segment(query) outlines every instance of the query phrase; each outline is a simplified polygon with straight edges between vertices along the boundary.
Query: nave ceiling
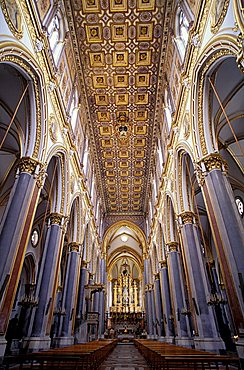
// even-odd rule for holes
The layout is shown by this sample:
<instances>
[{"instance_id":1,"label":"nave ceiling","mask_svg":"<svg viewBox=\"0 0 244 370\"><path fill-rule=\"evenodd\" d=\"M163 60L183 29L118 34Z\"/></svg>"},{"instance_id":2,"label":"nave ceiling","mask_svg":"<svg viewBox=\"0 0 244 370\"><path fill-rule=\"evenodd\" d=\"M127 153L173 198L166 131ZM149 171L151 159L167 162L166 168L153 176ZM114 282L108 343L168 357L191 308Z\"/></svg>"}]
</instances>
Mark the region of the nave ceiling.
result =
<instances>
[{"instance_id":1,"label":"nave ceiling","mask_svg":"<svg viewBox=\"0 0 244 370\"><path fill-rule=\"evenodd\" d=\"M153 154L157 117L159 113L156 109L156 103L160 89L162 66L161 60L165 52L168 35L168 25L172 2L165 0L71 0L65 3L75 51L77 60L80 65L80 78L84 88L90 121L90 133L96 160L96 170L100 177L105 205L107 213L111 215L141 215L145 212L146 202L150 184L150 169L152 168Z\"/></svg>"}]
</instances>

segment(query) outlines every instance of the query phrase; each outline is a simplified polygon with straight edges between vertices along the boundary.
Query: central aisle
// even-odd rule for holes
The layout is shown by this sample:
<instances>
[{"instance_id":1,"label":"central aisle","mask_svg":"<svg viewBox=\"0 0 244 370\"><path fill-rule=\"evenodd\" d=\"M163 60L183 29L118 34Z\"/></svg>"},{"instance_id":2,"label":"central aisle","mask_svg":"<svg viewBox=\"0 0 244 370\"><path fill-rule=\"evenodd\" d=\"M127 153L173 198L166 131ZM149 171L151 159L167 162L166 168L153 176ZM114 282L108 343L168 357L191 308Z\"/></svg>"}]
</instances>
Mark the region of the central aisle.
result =
<instances>
[{"instance_id":1,"label":"central aisle","mask_svg":"<svg viewBox=\"0 0 244 370\"><path fill-rule=\"evenodd\" d=\"M119 343L108 357L101 366L98 370L122 370L126 369L131 370L150 370L144 358L137 349L134 344L130 343L122 344L124 343Z\"/></svg>"}]
</instances>

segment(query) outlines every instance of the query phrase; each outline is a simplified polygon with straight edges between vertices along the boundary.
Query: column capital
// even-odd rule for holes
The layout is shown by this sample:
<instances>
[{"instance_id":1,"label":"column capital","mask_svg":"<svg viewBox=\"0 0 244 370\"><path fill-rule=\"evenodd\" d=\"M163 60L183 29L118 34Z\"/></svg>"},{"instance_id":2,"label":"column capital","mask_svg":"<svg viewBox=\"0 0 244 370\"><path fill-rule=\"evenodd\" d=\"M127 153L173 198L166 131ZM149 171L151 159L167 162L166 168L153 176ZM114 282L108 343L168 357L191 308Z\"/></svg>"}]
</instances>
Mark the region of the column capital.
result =
<instances>
[{"instance_id":1,"label":"column capital","mask_svg":"<svg viewBox=\"0 0 244 370\"><path fill-rule=\"evenodd\" d=\"M203 158L197 163L204 166L201 166L206 168L203 168L203 172L210 172L213 170L219 170L223 172L227 172L228 168L227 162L223 159L221 155L217 153L212 153Z\"/></svg>"},{"instance_id":2,"label":"column capital","mask_svg":"<svg viewBox=\"0 0 244 370\"><path fill-rule=\"evenodd\" d=\"M148 253L143 253L142 257L143 255L143 260L144 260L148 259L149 255L148 257Z\"/></svg>"},{"instance_id":3,"label":"column capital","mask_svg":"<svg viewBox=\"0 0 244 370\"><path fill-rule=\"evenodd\" d=\"M155 275L154 273L154 277L155 281L159 280L159 273L156 273Z\"/></svg>"},{"instance_id":4,"label":"column capital","mask_svg":"<svg viewBox=\"0 0 244 370\"><path fill-rule=\"evenodd\" d=\"M178 242L174 241L173 241L166 243L166 246L169 252L174 252L178 250Z\"/></svg>"},{"instance_id":5,"label":"column capital","mask_svg":"<svg viewBox=\"0 0 244 370\"><path fill-rule=\"evenodd\" d=\"M191 211L185 211L183 212L178 215L180 219L182 224L184 225L185 224L193 224L195 219L195 214Z\"/></svg>"},{"instance_id":6,"label":"column capital","mask_svg":"<svg viewBox=\"0 0 244 370\"><path fill-rule=\"evenodd\" d=\"M102 252L101 254L101 258L104 259L106 259L107 254L105 253L107 252Z\"/></svg>"},{"instance_id":7,"label":"column capital","mask_svg":"<svg viewBox=\"0 0 244 370\"><path fill-rule=\"evenodd\" d=\"M87 268L88 266L88 261L84 260L82 260L81 263L81 268Z\"/></svg>"},{"instance_id":8,"label":"column capital","mask_svg":"<svg viewBox=\"0 0 244 370\"><path fill-rule=\"evenodd\" d=\"M164 268L167 267L167 261L166 260L162 260L160 261L159 262L160 268Z\"/></svg>"},{"instance_id":9,"label":"column capital","mask_svg":"<svg viewBox=\"0 0 244 370\"><path fill-rule=\"evenodd\" d=\"M38 173L38 168L43 168L44 166L45 165L41 162L33 158L29 157L21 157L18 165L18 169L20 173L25 172L31 174Z\"/></svg>"},{"instance_id":10,"label":"column capital","mask_svg":"<svg viewBox=\"0 0 244 370\"><path fill-rule=\"evenodd\" d=\"M56 224L61 226L63 223L63 221L65 217L64 215L56 212L52 213L49 216L50 224Z\"/></svg>"},{"instance_id":11,"label":"column capital","mask_svg":"<svg viewBox=\"0 0 244 370\"><path fill-rule=\"evenodd\" d=\"M80 250L81 245L79 243L75 242L70 242L68 246L69 247L69 251L72 252L79 252Z\"/></svg>"}]
</instances>

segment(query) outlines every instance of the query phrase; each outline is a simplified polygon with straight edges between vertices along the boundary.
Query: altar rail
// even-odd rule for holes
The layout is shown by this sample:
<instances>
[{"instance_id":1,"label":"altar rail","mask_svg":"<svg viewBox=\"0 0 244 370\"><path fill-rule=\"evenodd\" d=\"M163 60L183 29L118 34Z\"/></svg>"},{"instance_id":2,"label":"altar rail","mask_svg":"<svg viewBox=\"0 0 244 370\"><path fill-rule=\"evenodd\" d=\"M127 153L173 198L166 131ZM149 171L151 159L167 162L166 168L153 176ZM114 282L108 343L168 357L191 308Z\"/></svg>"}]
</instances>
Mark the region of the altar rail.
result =
<instances>
[{"instance_id":1,"label":"altar rail","mask_svg":"<svg viewBox=\"0 0 244 370\"><path fill-rule=\"evenodd\" d=\"M167 343L157 342L150 340L145 340L135 339L134 342L136 346L145 358L151 369L156 370L160 369L165 370L187 369L188 370L195 369L193 370L202 369L200 370L215 369L223 370L226 369L241 369L241 366L239 358L219 355L208 352L200 351Z\"/></svg>"},{"instance_id":2,"label":"altar rail","mask_svg":"<svg viewBox=\"0 0 244 370\"><path fill-rule=\"evenodd\" d=\"M70 370L74 369L79 370L97 370L101 364L113 349L117 343L117 340L100 340L102 341L97 341L55 349L39 352L34 352L29 354L16 356L9 356L4 359L3 369L12 369L14 364L14 369L34 369L53 370L55 369Z\"/></svg>"}]
</instances>

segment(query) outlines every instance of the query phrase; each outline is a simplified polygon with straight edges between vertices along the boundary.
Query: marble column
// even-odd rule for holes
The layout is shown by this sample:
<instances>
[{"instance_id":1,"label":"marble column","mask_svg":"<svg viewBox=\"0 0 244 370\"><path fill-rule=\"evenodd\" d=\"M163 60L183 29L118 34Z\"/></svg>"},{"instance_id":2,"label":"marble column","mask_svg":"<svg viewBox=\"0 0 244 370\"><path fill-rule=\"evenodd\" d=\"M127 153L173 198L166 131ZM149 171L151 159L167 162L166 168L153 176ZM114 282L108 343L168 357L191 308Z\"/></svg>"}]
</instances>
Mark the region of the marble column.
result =
<instances>
[{"instance_id":1,"label":"marble column","mask_svg":"<svg viewBox=\"0 0 244 370\"><path fill-rule=\"evenodd\" d=\"M33 319L32 333L29 342L28 346L30 350L40 350L49 348L50 344L50 338L49 334L56 291L58 269L60 265L61 257L62 245L64 234L64 230L63 226L64 222L64 216L57 213L51 213L49 219L49 223L44 248L41 265L38 278L36 293L38 304L36 309L33 314L34 318Z\"/></svg>"},{"instance_id":2,"label":"marble column","mask_svg":"<svg viewBox=\"0 0 244 370\"><path fill-rule=\"evenodd\" d=\"M148 283L145 287L145 296L146 310L147 326L147 330L149 338L153 338L153 333L154 335L153 328L153 321L152 312L151 299L150 286Z\"/></svg>"},{"instance_id":3,"label":"marble column","mask_svg":"<svg viewBox=\"0 0 244 370\"><path fill-rule=\"evenodd\" d=\"M99 291L97 290L93 293L93 297L92 310L94 312L99 312Z\"/></svg>"},{"instance_id":4,"label":"marble column","mask_svg":"<svg viewBox=\"0 0 244 370\"><path fill-rule=\"evenodd\" d=\"M23 157L20 161L16 177L5 212L4 216L1 223L0 238L0 303L0 358L3 356L6 345L5 334L7 329L9 317L11 313L13 304L19 281L19 272L22 268L27 245L29 238L41 188L43 184L45 176L44 166L36 160L28 157Z\"/></svg>"},{"instance_id":5,"label":"marble column","mask_svg":"<svg viewBox=\"0 0 244 370\"><path fill-rule=\"evenodd\" d=\"M152 321L153 337L156 338L158 334L157 329L156 311L155 304L154 287L154 285L152 284L150 284L150 291L149 289L150 296L150 300L152 316Z\"/></svg>"},{"instance_id":6,"label":"marble column","mask_svg":"<svg viewBox=\"0 0 244 370\"><path fill-rule=\"evenodd\" d=\"M175 333L174 330L174 325L172 313L172 308L170 292L169 281L167 264L166 260L164 260L160 262L159 276L160 278L160 284L162 300L163 314L163 319L166 341L172 343L174 340Z\"/></svg>"},{"instance_id":7,"label":"marble column","mask_svg":"<svg viewBox=\"0 0 244 370\"><path fill-rule=\"evenodd\" d=\"M61 334L61 338L57 338L59 341L59 346L73 345L74 341L74 337L73 333L75 317L77 298L77 284L79 277L79 266L80 246L77 242L73 242L68 245L69 251L67 264L66 277L64 286L63 299L63 310L65 314L63 318Z\"/></svg>"},{"instance_id":8,"label":"marble column","mask_svg":"<svg viewBox=\"0 0 244 370\"><path fill-rule=\"evenodd\" d=\"M163 319L162 304L162 300L160 286L160 282L159 273L157 273L156 275L155 273L154 290L154 295L155 305L156 315L157 329L157 333L159 337L165 336L164 335Z\"/></svg>"},{"instance_id":9,"label":"marble column","mask_svg":"<svg viewBox=\"0 0 244 370\"><path fill-rule=\"evenodd\" d=\"M99 314L100 312L99 319L99 330L98 328L99 337L103 337L104 336L105 326L105 291L103 287L99 293ZM100 281L103 286L107 285L106 284L106 254L104 254L101 256L100 265Z\"/></svg>"},{"instance_id":10,"label":"marble column","mask_svg":"<svg viewBox=\"0 0 244 370\"><path fill-rule=\"evenodd\" d=\"M151 337L153 337L153 319L152 314L151 297L149 279L149 262L148 257L146 254L143 256L144 260L144 279L145 295L145 299L147 327L148 336Z\"/></svg>"},{"instance_id":11,"label":"marble column","mask_svg":"<svg viewBox=\"0 0 244 370\"><path fill-rule=\"evenodd\" d=\"M75 339L77 343L81 343L86 342L87 338L87 325L85 319L86 308L85 299L85 287L88 283L89 275L88 266L88 262L83 260L81 262L80 273L80 277L78 293L78 298L76 314L76 324L75 335Z\"/></svg>"},{"instance_id":12,"label":"marble column","mask_svg":"<svg viewBox=\"0 0 244 370\"><path fill-rule=\"evenodd\" d=\"M195 216L192 212L188 211L180 214L179 218L180 232L182 237L183 247L187 271L188 283L191 299L190 305L194 323L195 323L195 332L194 343L196 348L200 349L217 351L225 348L222 339L219 337L212 307L207 304L207 299L210 293L208 287L206 272L203 262L201 246L199 235L198 228L195 222Z\"/></svg>"},{"instance_id":13,"label":"marble column","mask_svg":"<svg viewBox=\"0 0 244 370\"><path fill-rule=\"evenodd\" d=\"M167 243L168 256L167 254L169 272L170 288L172 299L173 310L175 334L176 334L176 344L186 346L191 346L192 344L188 320L185 315L182 315L182 311L186 308L186 303L183 278L182 269L179 252L178 251L178 243L174 241Z\"/></svg>"},{"instance_id":14,"label":"marble column","mask_svg":"<svg viewBox=\"0 0 244 370\"><path fill-rule=\"evenodd\" d=\"M210 224L216 247L219 261L221 266L221 270L230 305L237 334L240 340L237 344L239 354L244 359L244 340L241 338L244 334L244 283L244 232L242 223L235 202L232 189L226 175L227 167L226 163L219 154L211 154L199 161L198 176L199 182L201 186Z\"/></svg>"}]
</instances>

